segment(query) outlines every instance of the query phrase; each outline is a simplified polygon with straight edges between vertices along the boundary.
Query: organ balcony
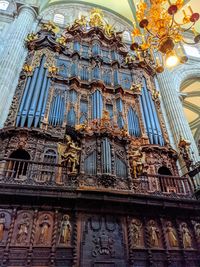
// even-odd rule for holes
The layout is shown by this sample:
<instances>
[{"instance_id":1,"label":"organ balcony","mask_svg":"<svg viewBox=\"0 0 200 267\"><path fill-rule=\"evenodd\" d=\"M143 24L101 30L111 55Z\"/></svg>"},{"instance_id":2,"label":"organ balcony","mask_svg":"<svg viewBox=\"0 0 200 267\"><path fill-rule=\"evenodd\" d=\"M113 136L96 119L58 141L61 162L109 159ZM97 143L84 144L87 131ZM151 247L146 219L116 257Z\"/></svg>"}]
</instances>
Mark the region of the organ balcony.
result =
<instances>
[{"instance_id":1,"label":"organ balcony","mask_svg":"<svg viewBox=\"0 0 200 267\"><path fill-rule=\"evenodd\" d=\"M26 160L22 160L11 158L0 158L0 183L2 188L24 188L34 190L40 189L44 190L55 190L55 192L68 192L82 191L109 192L115 194L144 195L168 198L192 199L194 196L194 186L190 178L184 177L161 175L144 175L140 176L132 182L125 178L115 178L117 177L109 174L94 175L74 174L68 173L68 167L60 164L56 164ZM83 186L83 180L85 181Z\"/></svg>"}]
</instances>

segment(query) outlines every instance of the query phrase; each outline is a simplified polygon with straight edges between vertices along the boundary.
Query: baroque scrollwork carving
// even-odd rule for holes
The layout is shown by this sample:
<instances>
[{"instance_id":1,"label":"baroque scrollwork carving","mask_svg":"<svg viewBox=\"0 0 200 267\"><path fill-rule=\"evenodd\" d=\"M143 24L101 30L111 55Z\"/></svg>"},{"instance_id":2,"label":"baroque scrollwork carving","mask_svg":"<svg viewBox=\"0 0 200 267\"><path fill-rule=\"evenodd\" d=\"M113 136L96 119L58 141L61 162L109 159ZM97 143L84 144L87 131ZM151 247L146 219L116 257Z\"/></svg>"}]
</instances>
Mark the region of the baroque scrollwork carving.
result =
<instances>
[{"instance_id":1,"label":"baroque scrollwork carving","mask_svg":"<svg viewBox=\"0 0 200 267\"><path fill-rule=\"evenodd\" d=\"M105 187L106 188L110 187L113 188L115 187L117 180L115 176L111 175L108 175L104 174L98 177L98 182L100 185Z\"/></svg>"}]
</instances>

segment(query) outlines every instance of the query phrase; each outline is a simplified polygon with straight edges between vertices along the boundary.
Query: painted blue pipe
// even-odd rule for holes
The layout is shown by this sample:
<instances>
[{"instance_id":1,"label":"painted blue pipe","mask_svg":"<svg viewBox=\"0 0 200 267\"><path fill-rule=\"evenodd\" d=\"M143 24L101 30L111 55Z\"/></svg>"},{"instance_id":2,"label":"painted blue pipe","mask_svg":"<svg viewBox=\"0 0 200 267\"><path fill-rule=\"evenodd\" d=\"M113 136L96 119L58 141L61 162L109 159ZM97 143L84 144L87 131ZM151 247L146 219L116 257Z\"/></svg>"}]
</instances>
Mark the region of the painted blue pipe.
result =
<instances>
[{"instance_id":1,"label":"painted blue pipe","mask_svg":"<svg viewBox=\"0 0 200 267\"><path fill-rule=\"evenodd\" d=\"M34 90L37 79L38 78L39 68L36 68L33 75L30 85L26 100L24 105L22 113L20 126L23 127L25 126L26 121L29 109L31 102L32 97Z\"/></svg>"},{"instance_id":2,"label":"painted blue pipe","mask_svg":"<svg viewBox=\"0 0 200 267\"><path fill-rule=\"evenodd\" d=\"M47 87L47 70L48 72L47 68L45 71L44 78L41 91L40 94L39 101L37 107L36 113L35 114L34 127L38 127L39 122L40 122L42 111L42 107L44 99L46 87Z\"/></svg>"},{"instance_id":3,"label":"painted blue pipe","mask_svg":"<svg viewBox=\"0 0 200 267\"><path fill-rule=\"evenodd\" d=\"M41 89L44 78L44 73L45 71L44 66L45 58L43 55L41 62L39 70L39 74L37 80L34 90L31 100L30 106L28 114L28 125L29 129L31 127L33 122L36 109L38 102L39 96Z\"/></svg>"},{"instance_id":4,"label":"painted blue pipe","mask_svg":"<svg viewBox=\"0 0 200 267\"><path fill-rule=\"evenodd\" d=\"M26 83L25 90L24 88L23 94L20 105L18 112L18 114L16 120L16 126L18 127L20 123L21 117L21 116L25 102L28 94L30 85L32 78L33 77L28 77Z\"/></svg>"}]
</instances>

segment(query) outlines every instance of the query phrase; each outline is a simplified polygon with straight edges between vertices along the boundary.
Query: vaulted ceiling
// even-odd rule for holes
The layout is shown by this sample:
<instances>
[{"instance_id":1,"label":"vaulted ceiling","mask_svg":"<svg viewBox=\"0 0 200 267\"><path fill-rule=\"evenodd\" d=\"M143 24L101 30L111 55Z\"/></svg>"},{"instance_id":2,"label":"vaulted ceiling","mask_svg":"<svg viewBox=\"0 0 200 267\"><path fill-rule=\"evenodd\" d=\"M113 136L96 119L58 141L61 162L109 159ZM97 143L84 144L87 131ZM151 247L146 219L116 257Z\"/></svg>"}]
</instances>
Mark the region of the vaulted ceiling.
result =
<instances>
[{"instance_id":1,"label":"vaulted ceiling","mask_svg":"<svg viewBox=\"0 0 200 267\"><path fill-rule=\"evenodd\" d=\"M70 4L81 4L98 7L98 8L109 11L122 18L131 24L135 16L136 12L136 8L139 1L140 0L85 0L39 0L40 4L42 10L47 7L52 5L59 4L69 3ZM185 9L189 4L192 8L192 9L198 11L196 12L200 12L200 0L186 0L184 1L185 5ZM181 11L178 15L181 19L183 15ZM200 23L198 23L197 28L200 32ZM176 1L177 0L171 0L172 3ZM143 0L147 2L151 0Z\"/></svg>"}]
</instances>

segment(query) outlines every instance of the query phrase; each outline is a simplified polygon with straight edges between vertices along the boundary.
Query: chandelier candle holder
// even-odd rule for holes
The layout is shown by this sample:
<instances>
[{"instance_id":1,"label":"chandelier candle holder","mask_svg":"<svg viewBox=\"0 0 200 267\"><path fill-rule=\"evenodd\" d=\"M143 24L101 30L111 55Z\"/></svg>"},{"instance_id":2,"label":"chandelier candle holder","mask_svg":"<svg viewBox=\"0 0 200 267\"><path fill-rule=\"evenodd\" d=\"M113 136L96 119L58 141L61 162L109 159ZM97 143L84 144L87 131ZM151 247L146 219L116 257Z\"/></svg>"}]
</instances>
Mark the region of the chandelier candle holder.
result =
<instances>
[{"instance_id":1,"label":"chandelier candle holder","mask_svg":"<svg viewBox=\"0 0 200 267\"><path fill-rule=\"evenodd\" d=\"M156 72L160 73L164 71L164 67L173 67L179 63L186 63L188 59L183 48L183 43L194 45L200 41L200 34L196 31L194 27L200 16L199 13L193 12L191 6L187 6L187 10L183 9L184 0L177 0L173 2L169 0L151 0L149 5L142 1L141 0L137 6L136 16L139 24L137 28L135 22L132 35L133 40L130 49L135 52L139 60L146 55L150 55L151 59L154 63ZM185 39L185 32L192 32L194 42L188 43ZM183 13L183 17L179 23L177 20L176 15L180 14L181 9Z\"/></svg>"}]
</instances>

